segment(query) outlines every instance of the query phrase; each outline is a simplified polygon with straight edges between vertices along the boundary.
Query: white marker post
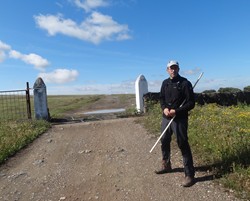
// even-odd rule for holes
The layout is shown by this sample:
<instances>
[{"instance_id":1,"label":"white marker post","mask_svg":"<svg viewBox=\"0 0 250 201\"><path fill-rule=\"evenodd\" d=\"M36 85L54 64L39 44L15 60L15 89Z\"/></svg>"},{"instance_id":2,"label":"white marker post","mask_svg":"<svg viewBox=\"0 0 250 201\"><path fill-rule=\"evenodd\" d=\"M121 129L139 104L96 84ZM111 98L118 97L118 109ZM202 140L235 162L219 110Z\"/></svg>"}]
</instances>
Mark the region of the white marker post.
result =
<instances>
[{"instance_id":1,"label":"white marker post","mask_svg":"<svg viewBox=\"0 0 250 201\"><path fill-rule=\"evenodd\" d=\"M136 108L138 112L143 112L144 110L144 104L143 95L147 93L148 93L148 85L147 81L143 75L140 75L136 80L135 85L136 101Z\"/></svg>"}]
</instances>

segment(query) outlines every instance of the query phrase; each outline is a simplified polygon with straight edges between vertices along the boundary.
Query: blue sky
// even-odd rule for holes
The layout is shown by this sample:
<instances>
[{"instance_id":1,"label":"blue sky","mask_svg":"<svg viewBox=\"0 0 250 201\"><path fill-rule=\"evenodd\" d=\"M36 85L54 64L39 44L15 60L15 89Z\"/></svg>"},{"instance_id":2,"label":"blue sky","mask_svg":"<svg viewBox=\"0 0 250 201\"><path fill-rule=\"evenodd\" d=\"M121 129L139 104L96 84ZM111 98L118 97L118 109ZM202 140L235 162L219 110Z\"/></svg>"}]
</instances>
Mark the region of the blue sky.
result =
<instances>
[{"instance_id":1,"label":"blue sky","mask_svg":"<svg viewBox=\"0 0 250 201\"><path fill-rule=\"evenodd\" d=\"M149 91L158 93L163 80L167 78L166 65L169 60L179 60L181 70L180 74L194 83L200 74L204 71L204 76L196 87L194 92L199 92L210 89L217 90L222 87L233 87L242 89L250 84L250 0L124 0L19 0L0 1L0 90L24 89L29 81L31 88L38 77L42 77L47 87L47 94L98 94L135 93L135 81L140 74L144 75L148 82Z\"/></svg>"}]
</instances>

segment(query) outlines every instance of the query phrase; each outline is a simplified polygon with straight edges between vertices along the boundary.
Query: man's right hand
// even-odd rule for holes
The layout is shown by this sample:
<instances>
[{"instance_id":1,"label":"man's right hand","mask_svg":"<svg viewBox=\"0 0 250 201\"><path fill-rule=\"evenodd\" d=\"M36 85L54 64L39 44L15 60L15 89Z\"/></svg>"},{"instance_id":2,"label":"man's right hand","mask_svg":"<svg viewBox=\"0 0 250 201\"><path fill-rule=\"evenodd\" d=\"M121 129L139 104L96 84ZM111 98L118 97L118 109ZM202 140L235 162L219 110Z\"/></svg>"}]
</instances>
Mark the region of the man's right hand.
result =
<instances>
[{"instance_id":1,"label":"man's right hand","mask_svg":"<svg viewBox=\"0 0 250 201\"><path fill-rule=\"evenodd\" d=\"M171 109L170 111L168 108L165 108L163 112L164 112L164 114L168 117L174 117L175 115L175 110Z\"/></svg>"}]
</instances>

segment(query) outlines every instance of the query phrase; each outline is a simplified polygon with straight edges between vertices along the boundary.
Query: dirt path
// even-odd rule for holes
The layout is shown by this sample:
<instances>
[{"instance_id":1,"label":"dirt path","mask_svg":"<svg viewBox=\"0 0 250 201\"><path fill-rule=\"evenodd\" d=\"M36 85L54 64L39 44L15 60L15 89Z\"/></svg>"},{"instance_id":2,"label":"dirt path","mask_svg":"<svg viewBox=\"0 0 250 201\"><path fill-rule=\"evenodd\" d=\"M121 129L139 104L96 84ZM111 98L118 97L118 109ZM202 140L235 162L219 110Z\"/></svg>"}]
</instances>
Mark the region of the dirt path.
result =
<instances>
[{"instance_id":1,"label":"dirt path","mask_svg":"<svg viewBox=\"0 0 250 201\"><path fill-rule=\"evenodd\" d=\"M17 200L24 201L34 200L37 201L56 201L60 200L73 201L97 200L106 201L121 201L125 200L134 201L166 201L170 200L178 201L182 201L186 200L191 201L203 200L212 201L228 201L237 200L231 195L212 183L209 179L210 177L204 172L197 172L196 184L189 188L183 188L181 185L183 177L181 158L179 151L174 148L172 164L175 169L173 173L162 175L156 175L153 171L160 166L160 146L157 146L151 155L149 151L157 139L151 137L143 127L138 123L136 123L136 118L129 118L125 119L119 119L71 124L56 125L48 132L42 135L29 146L11 158L8 162L0 167L0 201L6 200L11 201Z\"/></svg>"}]
</instances>

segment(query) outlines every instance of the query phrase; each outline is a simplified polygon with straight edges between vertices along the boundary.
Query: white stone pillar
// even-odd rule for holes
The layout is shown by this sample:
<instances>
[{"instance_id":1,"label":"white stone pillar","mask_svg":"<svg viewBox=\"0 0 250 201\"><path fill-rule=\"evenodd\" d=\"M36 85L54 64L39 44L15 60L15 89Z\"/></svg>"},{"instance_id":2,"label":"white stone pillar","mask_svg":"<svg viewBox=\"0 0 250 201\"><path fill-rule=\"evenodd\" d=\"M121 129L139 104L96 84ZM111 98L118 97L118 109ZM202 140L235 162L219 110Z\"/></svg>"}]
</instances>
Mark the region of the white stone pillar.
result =
<instances>
[{"instance_id":1,"label":"white stone pillar","mask_svg":"<svg viewBox=\"0 0 250 201\"><path fill-rule=\"evenodd\" d=\"M35 117L36 119L40 119L49 120L50 119L48 110L47 97L46 86L43 81L42 78L39 77L34 84L33 88L34 92L34 103Z\"/></svg>"},{"instance_id":2,"label":"white stone pillar","mask_svg":"<svg viewBox=\"0 0 250 201\"><path fill-rule=\"evenodd\" d=\"M140 75L136 80L135 85L136 101L136 108L138 112L144 112L144 104L143 95L147 93L148 93L148 85L147 81L144 76L145 75Z\"/></svg>"}]
</instances>

